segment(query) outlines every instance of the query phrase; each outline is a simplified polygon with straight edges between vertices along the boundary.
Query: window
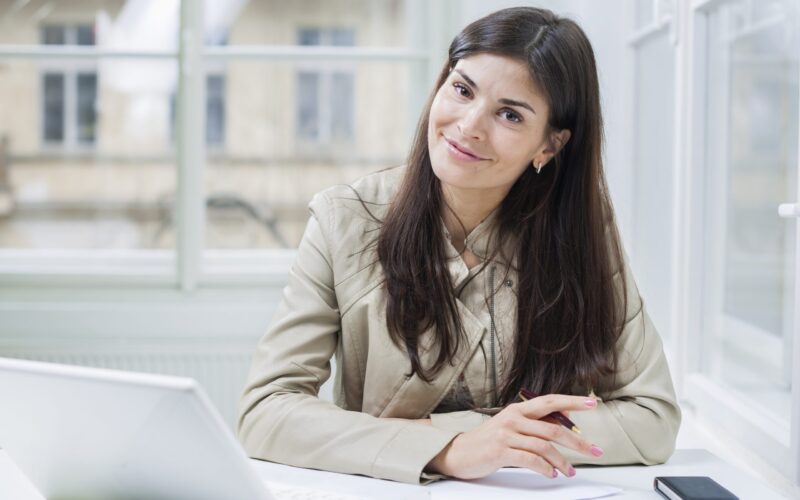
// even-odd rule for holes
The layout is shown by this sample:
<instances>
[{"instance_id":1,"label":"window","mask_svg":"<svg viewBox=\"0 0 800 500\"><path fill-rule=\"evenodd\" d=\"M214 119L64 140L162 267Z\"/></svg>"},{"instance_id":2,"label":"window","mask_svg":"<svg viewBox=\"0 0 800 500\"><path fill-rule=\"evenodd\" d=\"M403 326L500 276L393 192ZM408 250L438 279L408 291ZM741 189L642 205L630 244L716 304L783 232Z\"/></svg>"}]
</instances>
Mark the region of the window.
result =
<instances>
[{"instance_id":1,"label":"window","mask_svg":"<svg viewBox=\"0 0 800 500\"><path fill-rule=\"evenodd\" d=\"M220 146L224 144L225 122L225 79L223 75L219 74L208 75L206 79L206 144L209 146Z\"/></svg>"},{"instance_id":2,"label":"window","mask_svg":"<svg viewBox=\"0 0 800 500\"><path fill-rule=\"evenodd\" d=\"M354 78L352 69L331 64L315 64L297 71L297 136L301 147L310 142L322 145L351 142L354 137L353 123L354 107ZM355 46L355 33L353 29L337 28L299 28L298 33L298 44L302 46Z\"/></svg>"},{"instance_id":3,"label":"window","mask_svg":"<svg viewBox=\"0 0 800 500\"><path fill-rule=\"evenodd\" d=\"M789 385L791 372L786 342L793 332L794 275L791 271L795 258L794 225L778 217L777 206L784 201L797 199L796 187L798 136L798 78L800 71L796 41L781 34L795 21L785 13L766 23L752 18L745 2L732 2L712 12L709 19L708 44L709 72L706 92L709 97L706 122L708 179L706 191L709 202L706 222L710 237L706 260L707 278L710 285L707 298L706 319L712 347L705 359L706 371L716 380L742 393L787 421L790 413Z\"/></svg>"},{"instance_id":4,"label":"window","mask_svg":"<svg viewBox=\"0 0 800 500\"><path fill-rule=\"evenodd\" d=\"M44 97L43 95L44 109L44 138L46 142L62 142L64 139L64 114L65 102L64 75L59 73L46 73L43 77Z\"/></svg>"},{"instance_id":5,"label":"window","mask_svg":"<svg viewBox=\"0 0 800 500\"><path fill-rule=\"evenodd\" d=\"M693 208L685 221L691 228L686 242L691 251L687 296L687 359L690 370L686 386L687 398L701 416L714 419L716 425L777 470L798 482L799 405L791 397L799 378L791 378L797 359L796 287L798 273L797 220L779 218L778 205L798 200L798 122L800 106L800 37L796 1L780 0L757 3L744 0L734 0L696 5L690 11L697 41L692 50L694 99L688 135L693 156L686 174L692 187L688 199Z\"/></svg>"},{"instance_id":6,"label":"window","mask_svg":"<svg viewBox=\"0 0 800 500\"><path fill-rule=\"evenodd\" d=\"M96 73L77 73L77 139L78 143L91 144L95 142L95 132L96 118L95 105L97 94L97 77Z\"/></svg>"},{"instance_id":7,"label":"window","mask_svg":"<svg viewBox=\"0 0 800 500\"><path fill-rule=\"evenodd\" d=\"M206 145L214 150L218 150L224 147L225 141L225 105L226 99L225 95L226 79L224 73L214 73L206 75L206 114L205 135ZM176 96L173 92L170 98L169 108L170 120L170 140L174 145L175 139Z\"/></svg>"},{"instance_id":8,"label":"window","mask_svg":"<svg viewBox=\"0 0 800 500\"><path fill-rule=\"evenodd\" d=\"M95 143L96 129L97 73L93 62L83 62L67 67L60 68L54 63L43 63L42 88L42 140L47 145L72 149L82 146L91 146ZM95 45L94 29L92 25L43 25L41 29L40 36L42 45L68 45L91 46Z\"/></svg>"}]
</instances>

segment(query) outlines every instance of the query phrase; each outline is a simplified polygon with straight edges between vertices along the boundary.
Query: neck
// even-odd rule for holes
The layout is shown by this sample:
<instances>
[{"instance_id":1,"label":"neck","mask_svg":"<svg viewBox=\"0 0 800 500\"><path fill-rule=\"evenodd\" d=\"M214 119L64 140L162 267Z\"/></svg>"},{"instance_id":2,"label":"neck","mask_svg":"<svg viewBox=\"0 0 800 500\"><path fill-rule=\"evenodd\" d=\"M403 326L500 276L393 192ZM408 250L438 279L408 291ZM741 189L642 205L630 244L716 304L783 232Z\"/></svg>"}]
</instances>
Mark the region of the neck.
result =
<instances>
[{"instance_id":1,"label":"neck","mask_svg":"<svg viewBox=\"0 0 800 500\"><path fill-rule=\"evenodd\" d=\"M507 190L485 189L461 189L442 184L442 193L445 206L442 209L442 217L453 242L462 242L472 231L477 226L500 204L507 193Z\"/></svg>"}]
</instances>

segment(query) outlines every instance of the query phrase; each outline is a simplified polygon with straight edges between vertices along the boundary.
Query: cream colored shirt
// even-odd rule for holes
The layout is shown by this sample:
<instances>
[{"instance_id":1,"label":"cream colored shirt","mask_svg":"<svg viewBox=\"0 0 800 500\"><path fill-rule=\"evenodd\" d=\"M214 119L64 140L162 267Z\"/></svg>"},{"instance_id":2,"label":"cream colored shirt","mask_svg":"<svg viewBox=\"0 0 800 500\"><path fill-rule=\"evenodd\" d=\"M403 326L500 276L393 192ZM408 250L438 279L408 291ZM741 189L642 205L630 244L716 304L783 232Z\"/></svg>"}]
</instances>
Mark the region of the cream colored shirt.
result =
<instances>
[{"instance_id":1,"label":"cream colored shirt","mask_svg":"<svg viewBox=\"0 0 800 500\"><path fill-rule=\"evenodd\" d=\"M446 228L442 222L446 245L449 272L453 282L456 296L470 311L485 328L488 333L461 375L434 412L439 413L469 409L473 403L483 407L496 407L496 385L501 385L514 359L509 359L513 350L516 310L511 315L503 306L510 300L506 295L515 294L514 286L516 273L512 273L511 265L500 255L487 262L494 240L493 231L498 211L497 208L470 232L465 241L467 248L482 261L470 270L451 242Z\"/></svg>"}]
</instances>

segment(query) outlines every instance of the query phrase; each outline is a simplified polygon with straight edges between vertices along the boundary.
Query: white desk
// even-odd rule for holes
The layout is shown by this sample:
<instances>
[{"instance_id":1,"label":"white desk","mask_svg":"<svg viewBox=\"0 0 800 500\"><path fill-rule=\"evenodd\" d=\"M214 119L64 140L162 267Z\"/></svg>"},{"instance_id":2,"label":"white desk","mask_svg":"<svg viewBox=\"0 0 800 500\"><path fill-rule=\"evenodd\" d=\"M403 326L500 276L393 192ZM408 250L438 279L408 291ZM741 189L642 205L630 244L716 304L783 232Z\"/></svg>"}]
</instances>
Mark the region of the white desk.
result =
<instances>
[{"instance_id":1,"label":"white desk","mask_svg":"<svg viewBox=\"0 0 800 500\"><path fill-rule=\"evenodd\" d=\"M719 459L707 451L686 449L677 451L667 464L656 466L590 467L578 467L577 478L615 486L623 489L622 493L609 498L620 499L657 499L662 498L652 490L653 478L658 475L706 475L711 477L743 500L766 500L786 498L751 475ZM410 485L357 476L302 469L253 460L254 467L265 480L297 485L307 488L327 488L337 492L373 496L384 499L397 498L437 498L436 488ZM42 498L29 484L6 454L0 449L0 499L41 500Z\"/></svg>"}]
</instances>

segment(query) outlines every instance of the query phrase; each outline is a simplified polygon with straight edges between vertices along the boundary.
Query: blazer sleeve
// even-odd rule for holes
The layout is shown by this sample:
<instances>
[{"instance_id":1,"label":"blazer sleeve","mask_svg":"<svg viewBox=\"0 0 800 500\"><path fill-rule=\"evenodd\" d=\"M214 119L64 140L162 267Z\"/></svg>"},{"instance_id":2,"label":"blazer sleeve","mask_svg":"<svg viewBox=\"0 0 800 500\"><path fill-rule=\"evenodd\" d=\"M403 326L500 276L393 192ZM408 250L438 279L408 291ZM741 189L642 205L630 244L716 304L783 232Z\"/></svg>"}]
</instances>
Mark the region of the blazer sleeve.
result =
<instances>
[{"instance_id":1,"label":"blazer sleeve","mask_svg":"<svg viewBox=\"0 0 800 500\"><path fill-rule=\"evenodd\" d=\"M660 337L639 294L625 254L622 271L625 275L627 287L627 306L624 325L618 343L618 365L616 373L596 396L603 398L595 410L572 412L570 417L581 430L584 437L604 450L604 455L596 459L556 445L572 464L595 464L606 465L639 463L649 465L665 462L672 455L681 420L681 414ZM615 277L615 285L620 297L619 273Z\"/></svg>"},{"instance_id":2,"label":"blazer sleeve","mask_svg":"<svg viewBox=\"0 0 800 500\"><path fill-rule=\"evenodd\" d=\"M337 347L341 324L334 286L334 267L324 226L333 220L330 203L323 195L317 195L309 205L311 214L280 303L265 334L260 341L253 356L247 383L239 405L238 437L250 457L301 467L356 474L411 483L427 483L446 476L423 472L424 467L459 433L413 422L381 419L362 412L345 410L318 397L319 388L331 375L330 361Z\"/></svg>"},{"instance_id":3,"label":"blazer sleeve","mask_svg":"<svg viewBox=\"0 0 800 500\"><path fill-rule=\"evenodd\" d=\"M604 450L604 456L597 458L589 457L556 444L560 452L573 464L593 464L604 465L638 463L650 465L664 462L672 455L681 419L681 414L659 335L640 297L626 257L623 267L626 277L628 297L625 323L617 345L619 361L616 376L609 381L607 390L597 395L603 399L595 410L571 413L570 417L582 431L582 436ZM444 429L466 432L482 424L492 417L469 410L431 415L432 425ZM618 273L615 278L616 290L621 291Z\"/></svg>"}]
</instances>

